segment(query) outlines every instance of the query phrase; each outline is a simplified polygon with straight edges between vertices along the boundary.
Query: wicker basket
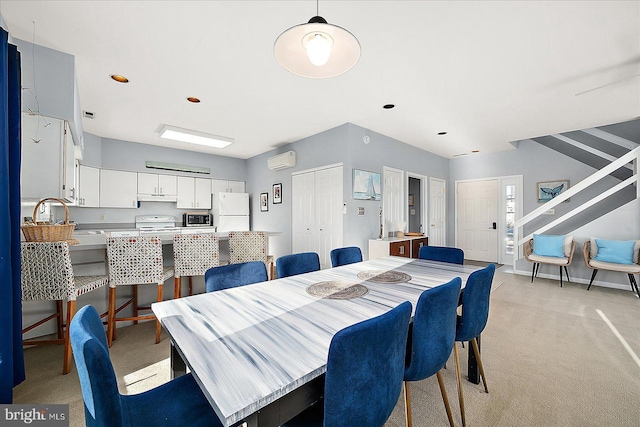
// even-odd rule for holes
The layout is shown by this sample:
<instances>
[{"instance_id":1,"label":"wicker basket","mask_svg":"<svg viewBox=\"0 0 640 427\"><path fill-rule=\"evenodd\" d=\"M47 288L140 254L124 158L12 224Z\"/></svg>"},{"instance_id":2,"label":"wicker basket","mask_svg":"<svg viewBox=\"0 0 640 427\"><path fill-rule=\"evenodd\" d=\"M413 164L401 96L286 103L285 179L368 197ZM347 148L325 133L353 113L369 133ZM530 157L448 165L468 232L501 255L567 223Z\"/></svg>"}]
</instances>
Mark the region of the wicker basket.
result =
<instances>
[{"instance_id":1,"label":"wicker basket","mask_svg":"<svg viewBox=\"0 0 640 427\"><path fill-rule=\"evenodd\" d=\"M46 198L39 201L35 207L32 217L33 223L24 223L21 227L22 231L27 242L50 242L65 241L74 242L73 235L75 224L69 224L69 211L64 201L56 198ZM66 215L64 224L54 225L42 222L36 222L37 213L41 204L47 201L55 201L60 203L64 207Z\"/></svg>"}]
</instances>

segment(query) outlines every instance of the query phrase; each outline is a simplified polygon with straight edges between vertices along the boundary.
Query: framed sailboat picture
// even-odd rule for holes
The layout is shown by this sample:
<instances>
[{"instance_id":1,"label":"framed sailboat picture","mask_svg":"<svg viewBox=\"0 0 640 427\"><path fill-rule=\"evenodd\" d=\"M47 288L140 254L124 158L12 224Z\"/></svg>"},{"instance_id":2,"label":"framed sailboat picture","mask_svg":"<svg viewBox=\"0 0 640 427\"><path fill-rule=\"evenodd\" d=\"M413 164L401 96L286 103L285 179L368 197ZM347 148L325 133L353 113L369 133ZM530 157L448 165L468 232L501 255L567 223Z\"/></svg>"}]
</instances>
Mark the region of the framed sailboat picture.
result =
<instances>
[{"instance_id":1,"label":"framed sailboat picture","mask_svg":"<svg viewBox=\"0 0 640 427\"><path fill-rule=\"evenodd\" d=\"M381 174L377 173L355 169L353 171L353 198L359 200L372 200L381 201Z\"/></svg>"}]
</instances>

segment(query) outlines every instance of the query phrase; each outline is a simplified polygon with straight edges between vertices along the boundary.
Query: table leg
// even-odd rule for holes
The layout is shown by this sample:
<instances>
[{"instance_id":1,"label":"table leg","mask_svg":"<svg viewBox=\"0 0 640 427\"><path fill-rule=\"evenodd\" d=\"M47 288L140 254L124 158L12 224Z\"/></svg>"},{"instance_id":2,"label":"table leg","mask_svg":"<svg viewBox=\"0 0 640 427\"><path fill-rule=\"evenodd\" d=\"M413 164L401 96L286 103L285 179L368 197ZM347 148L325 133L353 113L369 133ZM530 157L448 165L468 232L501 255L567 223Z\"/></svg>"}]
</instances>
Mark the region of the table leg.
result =
<instances>
[{"instance_id":1,"label":"table leg","mask_svg":"<svg viewBox=\"0 0 640 427\"><path fill-rule=\"evenodd\" d=\"M175 346L172 341L171 346L170 354L171 374L171 380L186 374L186 365L180 354L178 352Z\"/></svg>"},{"instance_id":2,"label":"table leg","mask_svg":"<svg viewBox=\"0 0 640 427\"><path fill-rule=\"evenodd\" d=\"M468 354L468 381L478 385L480 381L478 364L470 341L467 345L468 349L467 348ZM479 353L481 350L481 334L476 337Z\"/></svg>"}]
</instances>

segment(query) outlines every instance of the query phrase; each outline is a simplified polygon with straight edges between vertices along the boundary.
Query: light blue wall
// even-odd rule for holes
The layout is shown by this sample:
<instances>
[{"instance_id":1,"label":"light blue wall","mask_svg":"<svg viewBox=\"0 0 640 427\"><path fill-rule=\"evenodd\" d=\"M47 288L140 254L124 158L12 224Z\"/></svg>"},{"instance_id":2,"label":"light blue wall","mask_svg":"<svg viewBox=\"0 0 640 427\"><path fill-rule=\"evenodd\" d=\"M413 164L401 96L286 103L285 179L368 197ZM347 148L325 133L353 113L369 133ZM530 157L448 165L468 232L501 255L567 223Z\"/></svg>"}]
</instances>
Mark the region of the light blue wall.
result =
<instances>
[{"instance_id":1,"label":"light blue wall","mask_svg":"<svg viewBox=\"0 0 640 427\"><path fill-rule=\"evenodd\" d=\"M342 162L344 175L343 195L347 210L343 220L343 242L345 246L355 245L362 249L364 258L368 258L368 240L379 236L379 210L382 206L382 201L371 201L353 200L352 195L353 168L382 173L383 165L424 175L448 179L448 159L432 154L373 131L349 123L287 145L247 160L247 178L248 188L252 195L253 229L282 231L282 235L270 239L270 252L277 257L291 252L291 174L297 172ZM295 167L280 171L270 171L267 167L267 158L290 150L296 151L297 163ZM271 201L271 186L276 183L283 183L283 204L273 205ZM269 212L260 212L258 195L263 192L269 192ZM365 216L358 215L358 207L365 207ZM365 134L371 138L367 145L362 141Z\"/></svg>"}]
</instances>

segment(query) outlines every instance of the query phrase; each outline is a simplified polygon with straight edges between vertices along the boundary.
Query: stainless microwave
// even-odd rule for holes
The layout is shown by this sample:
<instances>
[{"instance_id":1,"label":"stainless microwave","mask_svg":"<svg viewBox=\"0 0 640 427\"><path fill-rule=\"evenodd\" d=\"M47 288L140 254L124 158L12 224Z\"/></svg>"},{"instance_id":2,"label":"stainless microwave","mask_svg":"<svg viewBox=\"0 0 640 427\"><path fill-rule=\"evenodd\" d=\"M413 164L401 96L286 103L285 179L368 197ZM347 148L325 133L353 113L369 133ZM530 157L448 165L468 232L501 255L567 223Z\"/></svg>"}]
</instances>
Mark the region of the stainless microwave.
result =
<instances>
[{"instance_id":1,"label":"stainless microwave","mask_svg":"<svg viewBox=\"0 0 640 427\"><path fill-rule=\"evenodd\" d=\"M183 214L183 227L204 226L212 226L212 214L207 214L192 212L187 212Z\"/></svg>"}]
</instances>

